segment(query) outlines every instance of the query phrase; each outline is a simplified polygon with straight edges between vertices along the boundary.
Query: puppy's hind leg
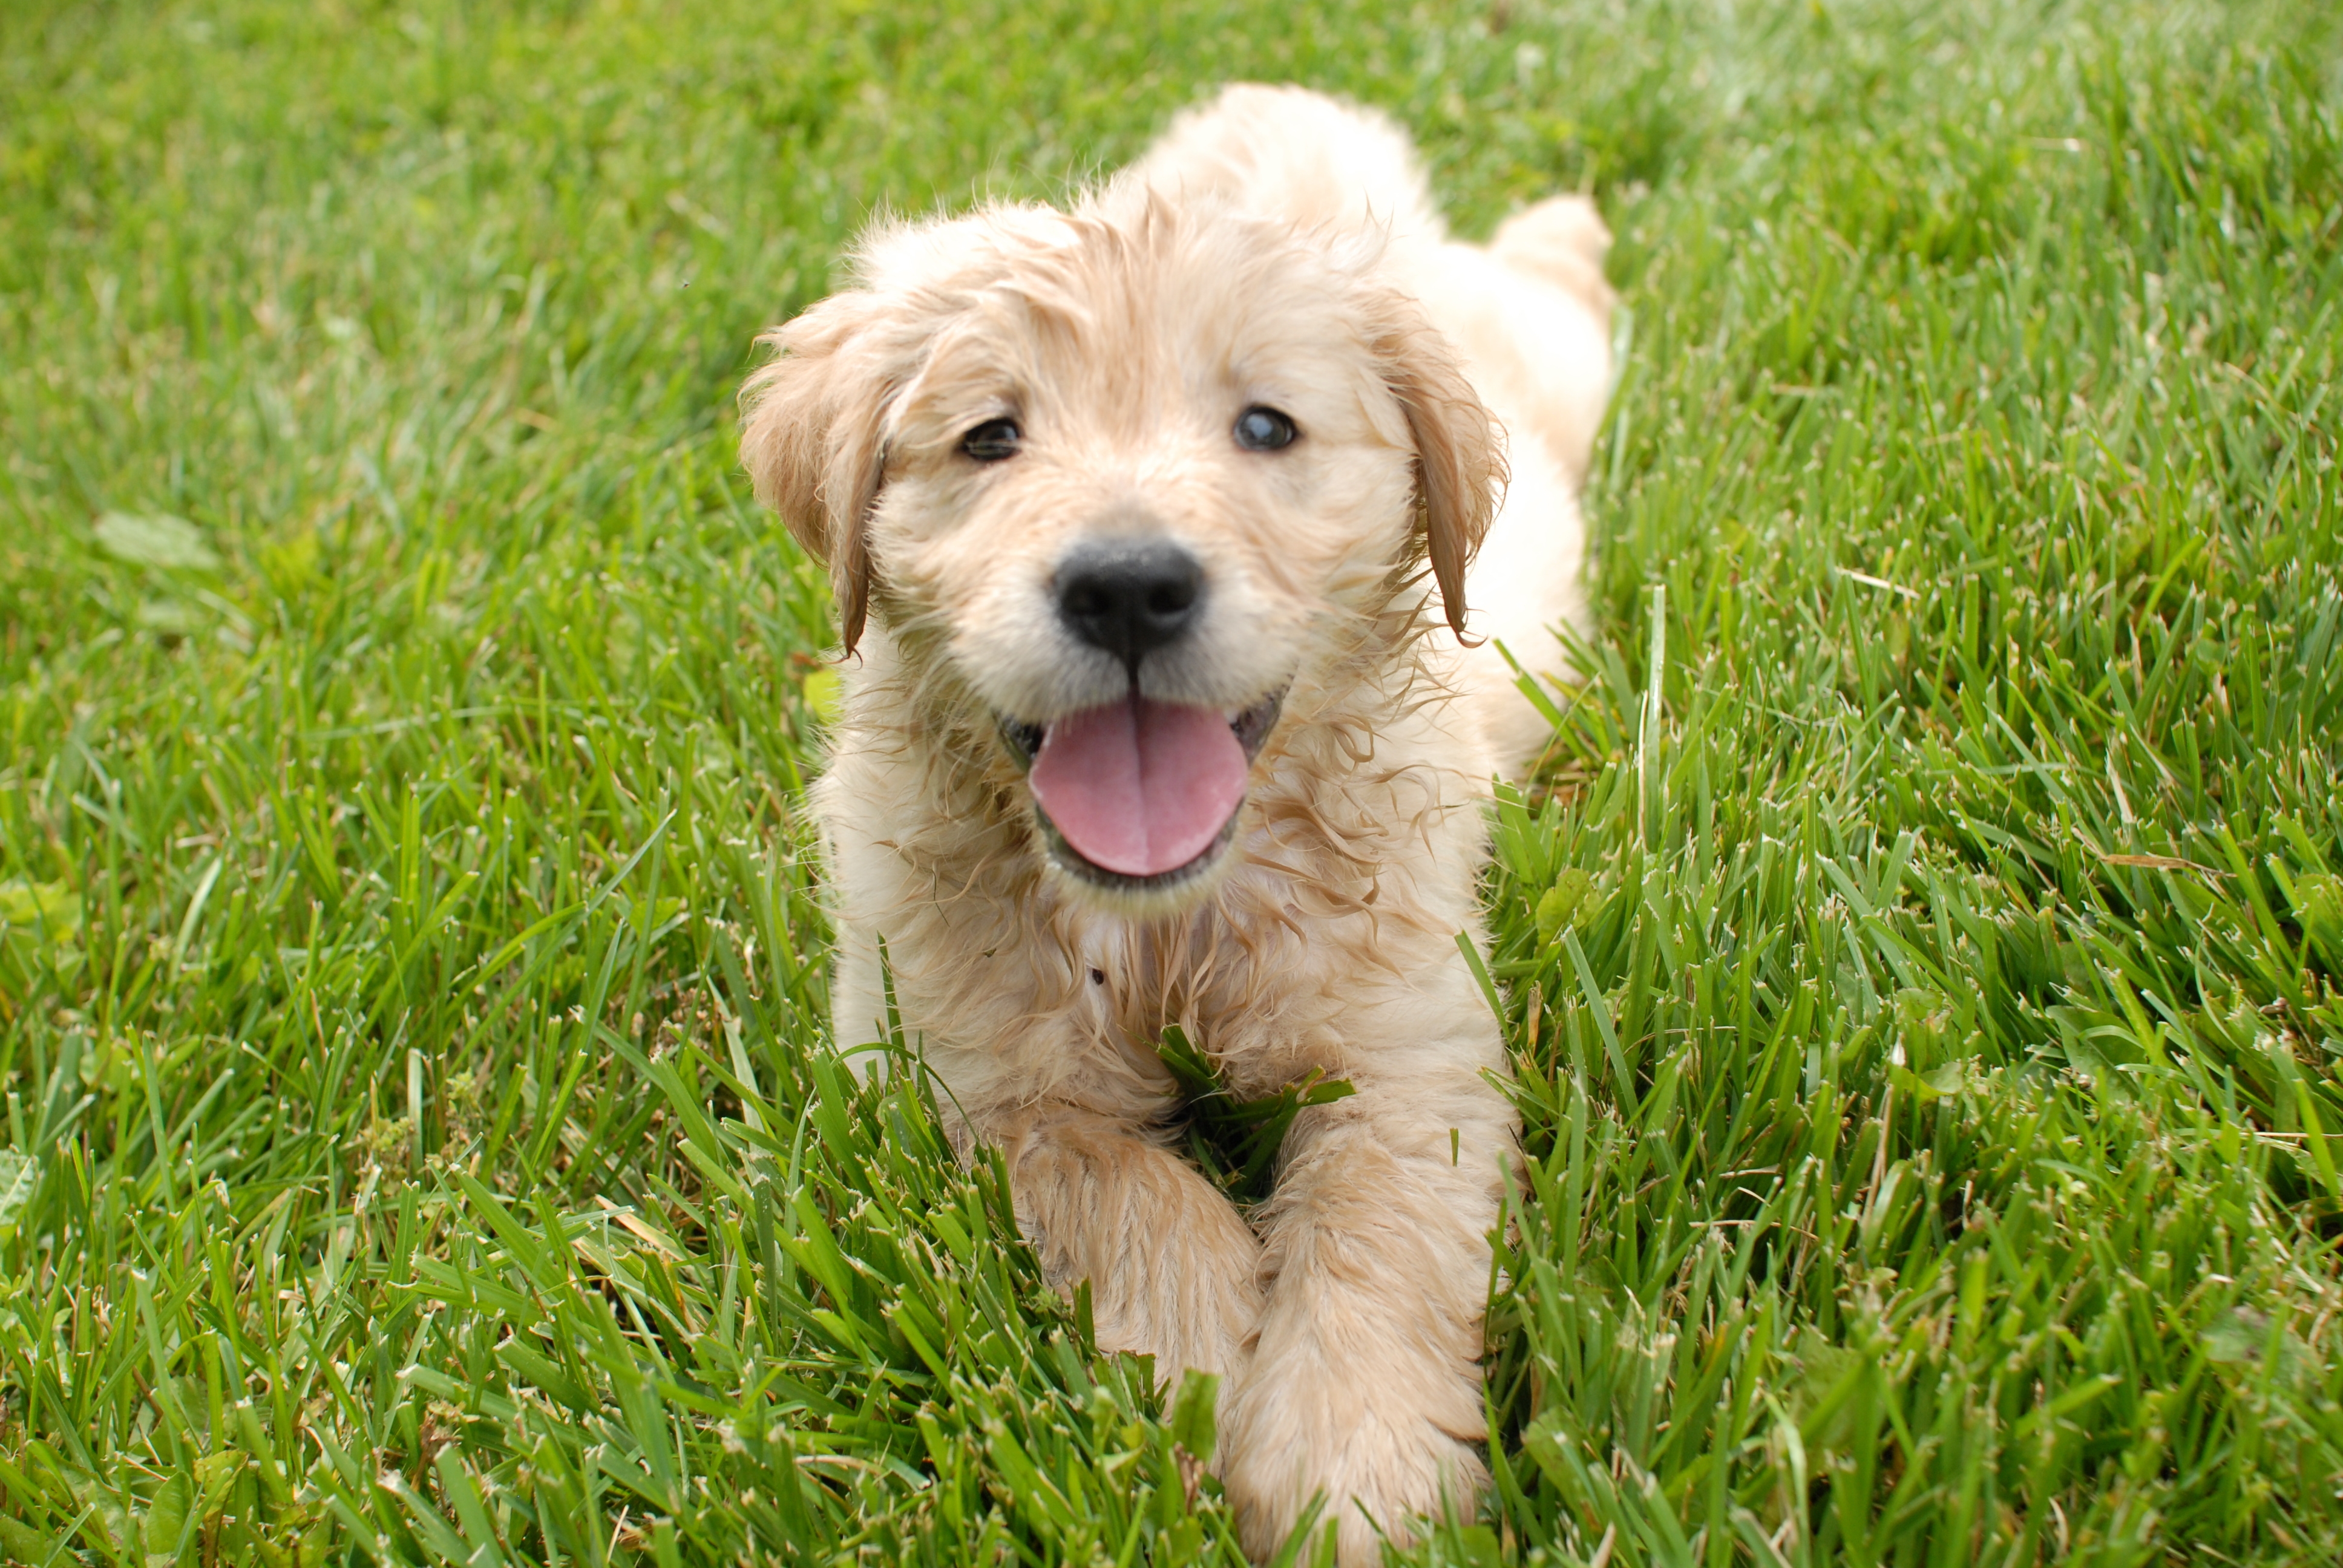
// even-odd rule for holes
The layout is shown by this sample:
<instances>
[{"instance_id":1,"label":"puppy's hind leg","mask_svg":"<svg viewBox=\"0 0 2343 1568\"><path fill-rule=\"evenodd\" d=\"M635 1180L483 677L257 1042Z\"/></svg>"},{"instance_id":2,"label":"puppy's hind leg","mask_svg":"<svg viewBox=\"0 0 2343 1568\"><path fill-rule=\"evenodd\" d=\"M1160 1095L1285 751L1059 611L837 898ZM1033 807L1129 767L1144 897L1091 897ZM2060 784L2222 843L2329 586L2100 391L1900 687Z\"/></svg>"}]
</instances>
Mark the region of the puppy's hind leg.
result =
<instances>
[{"instance_id":1,"label":"puppy's hind leg","mask_svg":"<svg viewBox=\"0 0 2343 1568\"><path fill-rule=\"evenodd\" d=\"M1175 1387L1184 1368L1221 1375L1236 1370L1260 1312L1259 1243L1224 1196L1192 1165L1118 1120L1076 1107L1043 1105L1021 1113L1015 1126L984 1133L1003 1149L1019 1216L1052 1283L1068 1292L1085 1278L1091 1284L1093 1321L1101 1348L1153 1354L1159 1382Z\"/></svg>"}]
</instances>

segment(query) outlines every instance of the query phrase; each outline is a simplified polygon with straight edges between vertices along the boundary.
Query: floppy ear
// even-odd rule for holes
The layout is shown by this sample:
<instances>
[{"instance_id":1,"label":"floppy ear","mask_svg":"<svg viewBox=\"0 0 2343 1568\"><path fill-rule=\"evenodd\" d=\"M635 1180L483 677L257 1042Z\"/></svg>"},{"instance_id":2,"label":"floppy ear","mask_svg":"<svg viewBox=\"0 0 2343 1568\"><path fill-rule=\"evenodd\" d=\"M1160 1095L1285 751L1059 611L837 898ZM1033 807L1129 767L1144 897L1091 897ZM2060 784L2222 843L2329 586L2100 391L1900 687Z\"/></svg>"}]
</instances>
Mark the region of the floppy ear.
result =
<instances>
[{"instance_id":1,"label":"floppy ear","mask_svg":"<svg viewBox=\"0 0 2343 1568\"><path fill-rule=\"evenodd\" d=\"M759 500L775 509L799 542L830 569L845 652L853 653L866 623L871 579L866 526L883 478L885 454L882 426L890 385L861 328L870 316L871 297L852 292L826 299L788 324L759 337L780 354L751 376L740 394L744 417L740 452Z\"/></svg>"},{"instance_id":2,"label":"floppy ear","mask_svg":"<svg viewBox=\"0 0 2343 1568\"><path fill-rule=\"evenodd\" d=\"M1493 522L1509 476L1496 425L1465 377L1459 357L1410 301L1389 315L1376 344L1386 384L1404 413L1416 455L1417 489L1424 546L1440 593L1445 618L1461 640L1467 641L1464 583L1468 566Z\"/></svg>"}]
</instances>

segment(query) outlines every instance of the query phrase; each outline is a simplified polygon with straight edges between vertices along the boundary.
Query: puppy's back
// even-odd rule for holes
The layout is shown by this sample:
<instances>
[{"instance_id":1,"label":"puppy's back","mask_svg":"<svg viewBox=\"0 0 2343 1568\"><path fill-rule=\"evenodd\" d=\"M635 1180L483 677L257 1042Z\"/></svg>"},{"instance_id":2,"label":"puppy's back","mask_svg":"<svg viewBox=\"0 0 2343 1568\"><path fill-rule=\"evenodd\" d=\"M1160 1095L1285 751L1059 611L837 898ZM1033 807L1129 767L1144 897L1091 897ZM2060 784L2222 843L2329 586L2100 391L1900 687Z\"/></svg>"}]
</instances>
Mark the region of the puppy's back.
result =
<instances>
[{"instance_id":1,"label":"puppy's back","mask_svg":"<svg viewBox=\"0 0 2343 1568\"><path fill-rule=\"evenodd\" d=\"M1128 176L1163 194L1184 198L1216 197L1250 213L1289 219L1300 229L1386 230L1397 246L1437 245L1446 233L1409 139L1387 116L1300 87L1239 84L1227 86L1211 102L1183 112Z\"/></svg>"}]
</instances>

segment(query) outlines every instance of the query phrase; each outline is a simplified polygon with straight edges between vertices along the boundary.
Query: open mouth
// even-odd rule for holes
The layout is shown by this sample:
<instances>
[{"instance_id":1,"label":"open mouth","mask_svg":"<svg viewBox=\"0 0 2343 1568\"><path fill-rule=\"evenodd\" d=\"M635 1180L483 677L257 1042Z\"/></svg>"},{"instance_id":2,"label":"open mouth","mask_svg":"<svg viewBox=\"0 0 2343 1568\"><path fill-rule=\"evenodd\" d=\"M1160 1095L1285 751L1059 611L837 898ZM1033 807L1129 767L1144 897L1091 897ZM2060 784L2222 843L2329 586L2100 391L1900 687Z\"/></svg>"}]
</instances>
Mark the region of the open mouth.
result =
<instances>
[{"instance_id":1,"label":"open mouth","mask_svg":"<svg viewBox=\"0 0 2343 1568\"><path fill-rule=\"evenodd\" d=\"M1252 762L1278 719L1282 692L1238 713L1192 705L1158 702L1134 693L1119 701L1082 710L1043 725L1000 718L1002 740L1027 768L1047 846L1061 867L1095 886L1130 891L1172 888L1212 865L1233 837Z\"/></svg>"}]
</instances>

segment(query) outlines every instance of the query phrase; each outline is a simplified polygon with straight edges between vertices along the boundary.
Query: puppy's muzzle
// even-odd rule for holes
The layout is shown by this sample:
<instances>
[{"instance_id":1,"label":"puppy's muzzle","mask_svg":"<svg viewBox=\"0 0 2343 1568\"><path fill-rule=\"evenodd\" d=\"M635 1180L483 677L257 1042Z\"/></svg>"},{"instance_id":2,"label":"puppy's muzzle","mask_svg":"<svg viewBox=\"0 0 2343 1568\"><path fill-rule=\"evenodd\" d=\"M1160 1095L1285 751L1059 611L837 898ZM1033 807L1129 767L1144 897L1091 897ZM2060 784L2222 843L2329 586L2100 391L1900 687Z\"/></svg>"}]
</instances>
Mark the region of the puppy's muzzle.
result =
<instances>
[{"instance_id":1,"label":"puppy's muzzle","mask_svg":"<svg viewBox=\"0 0 2343 1568\"><path fill-rule=\"evenodd\" d=\"M1206 580L1202 564L1187 549L1166 539L1126 538L1084 541L1061 560L1052 583L1058 616L1075 640L1111 656L1129 674L1124 696L1041 723L999 714L1001 737L1027 772L1044 846L1060 869L1093 887L1126 893L1162 892L1195 881L1218 862L1232 842L1251 765L1278 716L1279 693L1234 709L1153 699L1141 693L1141 668L1147 656L1188 638L1205 609Z\"/></svg>"}]
</instances>

